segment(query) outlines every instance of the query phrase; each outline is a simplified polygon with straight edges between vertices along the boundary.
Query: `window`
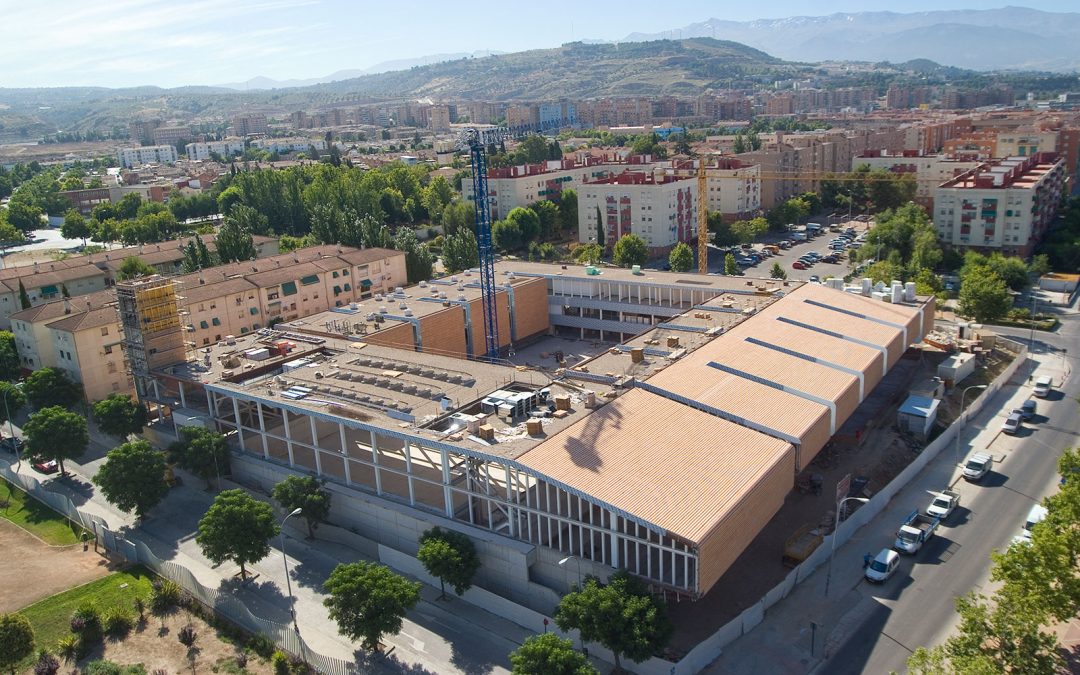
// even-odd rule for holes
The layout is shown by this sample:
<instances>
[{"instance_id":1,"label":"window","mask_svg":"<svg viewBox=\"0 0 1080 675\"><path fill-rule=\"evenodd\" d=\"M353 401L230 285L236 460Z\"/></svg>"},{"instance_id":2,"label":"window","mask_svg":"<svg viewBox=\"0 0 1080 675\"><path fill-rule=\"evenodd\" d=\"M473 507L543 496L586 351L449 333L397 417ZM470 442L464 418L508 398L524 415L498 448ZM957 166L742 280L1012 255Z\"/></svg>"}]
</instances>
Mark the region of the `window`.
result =
<instances>
[{"instance_id":1,"label":"window","mask_svg":"<svg viewBox=\"0 0 1080 675\"><path fill-rule=\"evenodd\" d=\"M101 334L102 336L106 336L110 333L108 327L102 327L101 330Z\"/></svg>"},{"instance_id":2,"label":"window","mask_svg":"<svg viewBox=\"0 0 1080 675\"><path fill-rule=\"evenodd\" d=\"M256 307L251 307L249 311L251 315L258 315L260 310Z\"/></svg>"},{"instance_id":3,"label":"window","mask_svg":"<svg viewBox=\"0 0 1080 675\"><path fill-rule=\"evenodd\" d=\"M310 285L318 283L319 279L317 275L309 275L301 278L300 281L301 285Z\"/></svg>"},{"instance_id":4,"label":"window","mask_svg":"<svg viewBox=\"0 0 1080 675\"><path fill-rule=\"evenodd\" d=\"M212 319L212 324L215 326L220 326L220 322L219 318L215 317L213 318Z\"/></svg>"},{"instance_id":5,"label":"window","mask_svg":"<svg viewBox=\"0 0 1080 675\"><path fill-rule=\"evenodd\" d=\"M341 271L341 275L344 276L349 276L349 270L346 268Z\"/></svg>"},{"instance_id":6,"label":"window","mask_svg":"<svg viewBox=\"0 0 1080 675\"><path fill-rule=\"evenodd\" d=\"M208 321L203 320L201 321L200 322L200 328L203 329L207 329L209 326L207 322Z\"/></svg>"},{"instance_id":7,"label":"window","mask_svg":"<svg viewBox=\"0 0 1080 675\"><path fill-rule=\"evenodd\" d=\"M117 371L117 367L115 362L110 361L107 366L107 372L111 374L111 373L115 373Z\"/></svg>"},{"instance_id":8,"label":"window","mask_svg":"<svg viewBox=\"0 0 1080 675\"><path fill-rule=\"evenodd\" d=\"M332 278L336 278L335 279L339 277L339 272L337 271L333 271L332 274Z\"/></svg>"},{"instance_id":9,"label":"window","mask_svg":"<svg viewBox=\"0 0 1080 675\"><path fill-rule=\"evenodd\" d=\"M281 288L281 293L286 296L291 295L295 295L297 292L297 287L296 282L292 281L282 283Z\"/></svg>"},{"instance_id":10,"label":"window","mask_svg":"<svg viewBox=\"0 0 1080 675\"><path fill-rule=\"evenodd\" d=\"M349 283L345 283L343 287L345 292L351 291L351 286Z\"/></svg>"},{"instance_id":11,"label":"window","mask_svg":"<svg viewBox=\"0 0 1080 675\"><path fill-rule=\"evenodd\" d=\"M241 328L241 334L245 334L248 332L248 328L243 326Z\"/></svg>"},{"instance_id":12,"label":"window","mask_svg":"<svg viewBox=\"0 0 1080 675\"><path fill-rule=\"evenodd\" d=\"M106 355L114 353L113 352L113 347L110 345L108 345L104 347L104 352Z\"/></svg>"}]
</instances>

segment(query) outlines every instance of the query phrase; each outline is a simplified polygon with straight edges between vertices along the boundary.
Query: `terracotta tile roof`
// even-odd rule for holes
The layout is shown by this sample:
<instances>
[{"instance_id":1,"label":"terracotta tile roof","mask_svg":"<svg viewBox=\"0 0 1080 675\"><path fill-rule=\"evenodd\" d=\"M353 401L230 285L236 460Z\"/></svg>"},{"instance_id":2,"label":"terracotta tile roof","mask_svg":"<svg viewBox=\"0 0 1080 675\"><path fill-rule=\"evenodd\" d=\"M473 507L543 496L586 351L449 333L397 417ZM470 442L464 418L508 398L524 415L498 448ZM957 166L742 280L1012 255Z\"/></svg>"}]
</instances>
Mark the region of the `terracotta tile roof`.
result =
<instances>
[{"instance_id":1,"label":"terracotta tile roof","mask_svg":"<svg viewBox=\"0 0 1080 675\"><path fill-rule=\"evenodd\" d=\"M31 323L50 320L65 316L65 300L56 300L11 314L10 319ZM74 297L69 300L71 312L85 312L87 308L94 309L116 302L115 289L108 289Z\"/></svg>"},{"instance_id":2,"label":"terracotta tile roof","mask_svg":"<svg viewBox=\"0 0 1080 675\"><path fill-rule=\"evenodd\" d=\"M46 325L51 329L72 332L105 326L119 324L119 317L115 307L105 307L85 312L75 313ZM118 335L117 340L121 339Z\"/></svg>"}]
</instances>

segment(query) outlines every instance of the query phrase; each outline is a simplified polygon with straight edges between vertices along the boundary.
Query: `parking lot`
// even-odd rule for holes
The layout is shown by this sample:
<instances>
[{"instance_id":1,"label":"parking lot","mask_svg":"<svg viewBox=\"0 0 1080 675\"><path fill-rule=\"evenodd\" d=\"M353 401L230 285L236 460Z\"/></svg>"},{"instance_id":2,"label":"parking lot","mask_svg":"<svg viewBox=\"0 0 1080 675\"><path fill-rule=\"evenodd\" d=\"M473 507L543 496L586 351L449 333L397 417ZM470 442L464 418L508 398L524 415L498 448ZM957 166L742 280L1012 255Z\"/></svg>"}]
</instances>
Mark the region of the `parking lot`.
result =
<instances>
[{"instance_id":1,"label":"parking lot","mask_svg":"<svg viewBox=\"0 0 1080 675\"><path fill-rule=\"evenodd\" d=\"M779 263L787 274L787 278L793 280L808 281L815 276L820 280L830 277L843 277L852 270L847 251L837 263L819 262L803 270L793 268L792 264L800 257L812 251L817 252L823 257L830 253L829 242L840 233L831 232L826 227L821 235L805 241L793 241L793 245L787 249L780 249L779 253L762 259L757 265L745 268L743 272L745 276L768 278L774 263ZM717 248L710 247L709 271L723 273L724 256ZM753 244L755 250L760 251L763 246L776 243L783 239L793 240L792 233L770 233L764 241ZM855 220L839 224L841 230L851 227L858 236L869 229L870 223Z\"/></svg>"}]
</instances>

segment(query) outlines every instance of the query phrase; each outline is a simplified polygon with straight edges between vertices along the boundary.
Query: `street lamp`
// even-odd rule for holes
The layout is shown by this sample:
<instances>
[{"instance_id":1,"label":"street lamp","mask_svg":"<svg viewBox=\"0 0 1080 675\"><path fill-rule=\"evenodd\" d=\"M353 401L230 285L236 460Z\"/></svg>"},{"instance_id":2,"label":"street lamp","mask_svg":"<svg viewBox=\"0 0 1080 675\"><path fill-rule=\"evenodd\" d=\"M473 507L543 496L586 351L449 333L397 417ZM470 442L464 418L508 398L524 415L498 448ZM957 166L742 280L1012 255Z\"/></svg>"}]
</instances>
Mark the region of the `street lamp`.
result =
<instances>
[{"instance_id":1,"label":"street lamp","mask_svg":"<svg viewBox=\"0 0 1080 675\"><path fill-rule=\"evenodd\" d=\"M858 497L845 497L838 502L836 508L830 555L828 564L825 591L825 596L828 596L831 580L832 564L836 548L837 532L839 525L840 512L844 504L849 501L857 501L863 503L867 503L870 499Z\"/></svg>"},{"instance_id":2,"label":"street lamp","mask_svg":"<svg viewBox=\"0 0 1080 675\"><path fill-rule=\"evenodd\" d=\"M579 590L581 589L581 575L580 558L574 555L570 555L565 557L558 561L558 565L564 567L570 560L574 560L576 564L578 583L577 585Z\"/></svg>"},{"instance_id":3,"label":"street lamp","mask_svg":"<svg viewBox=\"0 0 1080 675\"><path fill-rule=\"evenodd\" d=\"M973 385L968 387L963 390L961 398L961 406L959 418L960 426L957 430L954 449L954 457L956 465L959 465L959 454L960 440L963 430L966 425L966 420L964 416L965 411L965 407L964 403L966 395L971 389L986 389L988 385Z\"/></svg>"},{"instance_id":4,"label":"street lamp","mask_svg":"<svg viewBox=\"0 0 1080 675\"><path fill-rule=\"evenodd\" d=\"M282 553L285 571L290 611L302 658L306 665L306 658L304 644L300 636L296 615L293 595L291 589L291 584L285 547L285 533L284 528L288 519L294 516L300 515L302 512L302 507L298 507L283 518L281 525L281 532L280 536Z\"/></svg>"}]
</instances>

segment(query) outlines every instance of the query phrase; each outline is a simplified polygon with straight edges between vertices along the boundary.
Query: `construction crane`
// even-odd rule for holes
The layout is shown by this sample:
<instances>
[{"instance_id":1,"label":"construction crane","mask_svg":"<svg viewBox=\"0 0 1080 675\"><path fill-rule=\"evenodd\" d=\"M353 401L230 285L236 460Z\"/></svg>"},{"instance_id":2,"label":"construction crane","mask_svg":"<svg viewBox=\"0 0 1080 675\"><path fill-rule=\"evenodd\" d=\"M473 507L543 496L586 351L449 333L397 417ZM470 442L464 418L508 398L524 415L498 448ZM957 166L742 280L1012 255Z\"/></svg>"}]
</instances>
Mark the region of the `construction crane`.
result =
<instances>
[{"instance_id":1,"label":"construction crane","mask_svg":"<svg viewBox=\"0 0 1080 675\"><path fill-rule=\"evenodd\" d=\"M697 213L698 227L698 269L700 274L704 275L708 273L708 223L707 200L707 183L705 169L705 158L702 154L698 161L697 181L698 195Z\"/></svg>"},{"instance_id":2,"label":"construction crane","mask_svg":"<svg viewBox=\"0 0 1080 675\"><path fill-rule=\"evenodd\" d=\"M486 358L490 360L498 357L499 341L491 215L488 200L488 188L486 146L533 133L560 128L570 123L564 119L557 122L549 121L541 124L516 127L500 127L482 130L474 128L466 129L458 140L458 147L469 152L471 166L481 280L482 298L484 319Z\"/></svg>"},{"instance_id":3,"label":"construction crane","mask_svg":"<svg viewBox=\"0 0 1080 675\"><path fill-rule=\"evenodd\" d=\"M487 163L485 149L485 141L506 138L498 131L489 138L476 129L471 128L465 131L461 144L468 149L471 164L479 259L481 276L482 299L484 320L486 357L491 360L497 357L499 349L498 324L494 270L494 255L492 237L492 228L488 195Z\"/></svg>"}]
</instances>

